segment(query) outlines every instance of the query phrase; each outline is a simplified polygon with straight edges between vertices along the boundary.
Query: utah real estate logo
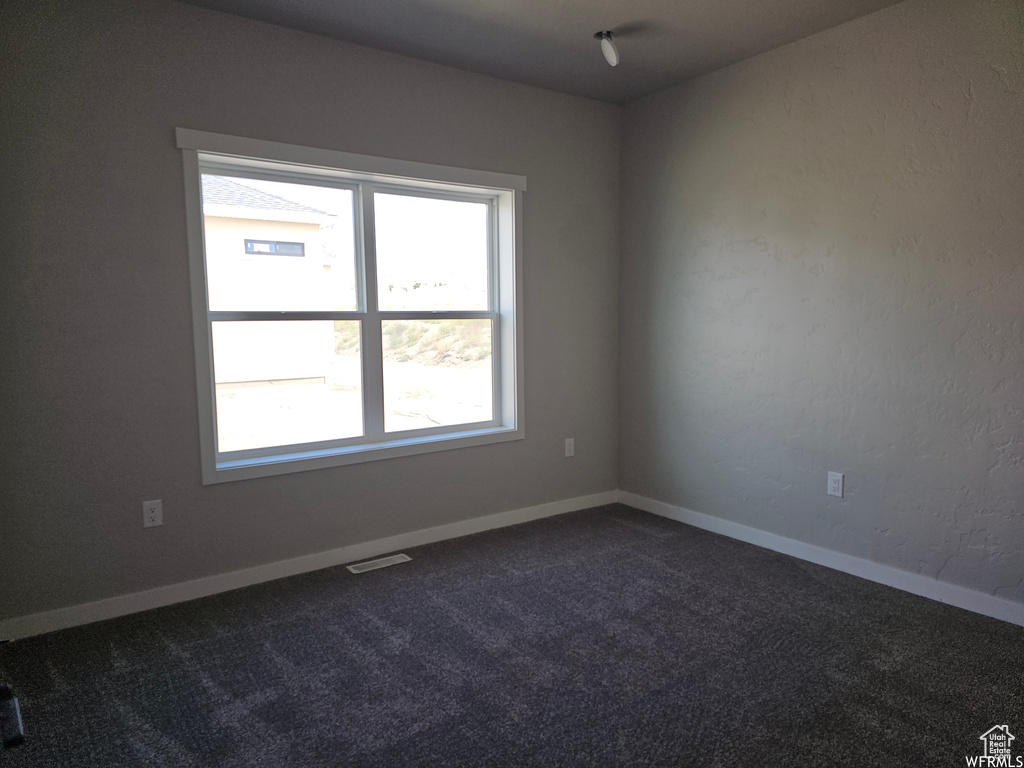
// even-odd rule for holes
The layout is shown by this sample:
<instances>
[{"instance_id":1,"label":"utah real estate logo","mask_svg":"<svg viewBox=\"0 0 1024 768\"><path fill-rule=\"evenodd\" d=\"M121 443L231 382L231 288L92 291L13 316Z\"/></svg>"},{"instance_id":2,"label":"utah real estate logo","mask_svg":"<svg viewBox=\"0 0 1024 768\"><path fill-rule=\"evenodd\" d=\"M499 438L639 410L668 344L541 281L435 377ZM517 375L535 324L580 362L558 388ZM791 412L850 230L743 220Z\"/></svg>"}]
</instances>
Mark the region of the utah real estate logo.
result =
<instances>
[{"instance_id":1,"label":"utah real estate logo","mask_svg":"<svg viewBox=\"0 0 1024 768\"><path fill-rule=\"evenodd\" d=\"M1009 732L1008 725L995 725L979 737L984 746L982 755L966 757L967 765L979 768L1024 768L1024 756L1019 755L1014 759L1011 753L1012 749L1011 744L1015 737Z\"/></svg>"}]
</instances>

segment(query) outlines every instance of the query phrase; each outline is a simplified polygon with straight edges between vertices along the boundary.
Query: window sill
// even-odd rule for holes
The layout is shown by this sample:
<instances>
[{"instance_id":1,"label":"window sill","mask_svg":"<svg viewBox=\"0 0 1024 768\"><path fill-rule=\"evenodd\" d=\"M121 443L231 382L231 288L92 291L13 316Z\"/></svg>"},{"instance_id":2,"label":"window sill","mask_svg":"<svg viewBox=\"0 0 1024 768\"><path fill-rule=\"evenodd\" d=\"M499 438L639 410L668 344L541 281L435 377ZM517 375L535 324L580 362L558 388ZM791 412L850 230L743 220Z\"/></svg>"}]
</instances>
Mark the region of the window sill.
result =
<instances>
[{"instance_id":1,"label":"window sill","mask_svg":"<svg viewBox=\"0 0 1024 768\"><path fill-rule=\"evenodd\" d=\"M367 443L345 447L277 454L264 457L217 461L214 467L203 467L203 485L207 485L321 469L367 462L518 440L525 438L523 427L517 429L502 427L393 439L377 443Z\"/></svg>"}]
</instances>

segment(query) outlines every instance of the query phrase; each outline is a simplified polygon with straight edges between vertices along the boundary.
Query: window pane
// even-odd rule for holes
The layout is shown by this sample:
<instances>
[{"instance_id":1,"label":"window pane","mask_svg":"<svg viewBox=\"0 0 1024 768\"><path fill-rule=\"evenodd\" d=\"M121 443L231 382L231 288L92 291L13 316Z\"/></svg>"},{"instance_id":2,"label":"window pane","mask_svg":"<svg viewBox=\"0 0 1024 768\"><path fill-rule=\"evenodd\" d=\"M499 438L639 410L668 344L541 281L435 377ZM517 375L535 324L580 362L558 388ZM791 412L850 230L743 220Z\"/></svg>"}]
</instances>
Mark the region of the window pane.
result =
<instances>
[{"instance_id":1,"label":"window pane","mask_svg":"<svg viewBox=\"0 0 1024 768\"><path fill-rule=\"evenodd\" d=\"M379 309L392 311L467 310L488 310L488 206L482 203L460 202L403 195L375 193L374 205Z\"/></svg>"},{"instance_id":2,"label":"window pane","mask_svg":"<svg viewBox=\"0 0 1024 768\"><path fill-rule=\"evenodd\" d=\"M382 321L385 418L385 431L390 432L489 421L493 418L491 320L466 320Z\"/></svg>"},{"instance_id":3,"label":"window pane","mask_svg":"<svg viewBox=\"0 0 1024 768\"><path fill-rule=\"evenodd\" d=\"M214 356L218 449L222 452L313 442L359 436L363 433L360 349L360 323L356 321L249 321L245 322L214 322L212 329Z\"/></svg>"},{"instance_id":4,"label":"window pane","mask_svg":"<svg viewBox=\"0 0 1024 768\"><path fill-rule=\"evenodd\" d=\"M353 191L302 184L202 174L205 249L210 311L327 311L356 309Z\"/></svg>"}]
</instances>

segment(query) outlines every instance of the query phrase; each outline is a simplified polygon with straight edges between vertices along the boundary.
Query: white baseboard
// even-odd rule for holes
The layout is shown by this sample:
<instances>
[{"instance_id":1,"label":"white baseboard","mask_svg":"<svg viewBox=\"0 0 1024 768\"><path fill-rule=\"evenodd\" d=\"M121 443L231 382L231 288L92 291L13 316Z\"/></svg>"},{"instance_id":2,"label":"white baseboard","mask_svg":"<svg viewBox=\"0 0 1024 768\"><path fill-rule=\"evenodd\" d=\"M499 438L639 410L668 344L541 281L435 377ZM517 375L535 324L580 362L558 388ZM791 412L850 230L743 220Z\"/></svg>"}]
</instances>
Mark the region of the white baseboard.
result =
<instances>
[{"instance_id":1,"label":"white baseboard","mask_svg":"<svg viewBox=\"0 0 1024 768\"><path fill-rule=\"evenodd\" d=\"M92 602L0 621L0 640L12 640L156 608L289 576L367 559L396 551L619 501L632 507L915 594L1018 625L1024 626L1024 604L1019 603L857 557L841 553L624 491L608 491L500 513L347 546L319 553Z\"/></svg>"},{"instance_id":2,"label":"white baseboard","mask_svg":"<svg viewBox=\"0 0 1024 768\"><path fill-rule=\"evenodd\" d=\"M112 618L228 591L280 578L362 560L405 549L615 502L618 494L613 490L504 512L352 545L314 554L92 602L0 621L0 640L12 640Z\"/></svg>"},{"instance_id":3,"label":"white baseboard","mask_svg":"<svg viewBox=\"0 0 1024 768\"><path fill-rule=\"evenodd\" d=\"M878 583L1018 625L1024 626L1024 604L1019 603L868 560L781 536L740 524L641 496L630 492L619 491L618 500L623 504L716 533L860 577Z\"/></svg>"}]
</instances>

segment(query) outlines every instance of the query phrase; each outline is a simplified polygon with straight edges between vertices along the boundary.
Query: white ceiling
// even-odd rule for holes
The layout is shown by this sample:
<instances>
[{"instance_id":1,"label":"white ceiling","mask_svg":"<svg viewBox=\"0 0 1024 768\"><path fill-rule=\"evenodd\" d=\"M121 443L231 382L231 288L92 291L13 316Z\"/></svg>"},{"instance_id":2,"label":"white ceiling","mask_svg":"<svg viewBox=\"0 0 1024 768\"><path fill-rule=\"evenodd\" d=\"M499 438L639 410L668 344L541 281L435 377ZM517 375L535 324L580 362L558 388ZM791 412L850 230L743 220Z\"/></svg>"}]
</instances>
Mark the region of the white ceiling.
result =
<instances>
[{"instance_id":1,"label":"white ceiling","mask_svg":"<svg viewBox=\"0 0 1024 768\"><path fill-rule=\"evenodd\" d=\"M895 4L899 0L633 0L627 3L620 0L186 0L197 5L502 78L620 104ZM622 61L614 70L605 63L593 34L606 28L614 31Z\"/></svg>"}]
</instances>

